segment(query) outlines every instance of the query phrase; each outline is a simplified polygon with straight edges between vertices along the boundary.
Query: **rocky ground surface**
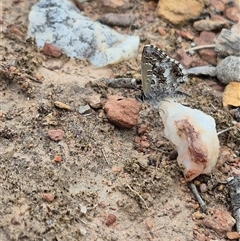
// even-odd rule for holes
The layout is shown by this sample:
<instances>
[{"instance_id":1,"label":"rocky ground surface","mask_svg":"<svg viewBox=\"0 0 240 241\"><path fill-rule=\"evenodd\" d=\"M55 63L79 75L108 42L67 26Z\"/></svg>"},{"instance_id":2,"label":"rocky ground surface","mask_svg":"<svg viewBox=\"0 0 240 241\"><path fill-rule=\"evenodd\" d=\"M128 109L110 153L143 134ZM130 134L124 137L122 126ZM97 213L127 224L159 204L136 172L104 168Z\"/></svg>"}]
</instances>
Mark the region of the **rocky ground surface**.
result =
<instances>
[{"instance_id":1,"label":"rocky ground surface","mask_svg":"<svg viewBox=\"0 0 240 241\"><path fill-rule=\"evenodd\" d=\"M202 213L176 162L176 155L171 144L163 137L163 126L158 112L144 104L138 116L138 124L128 129L116 127L107 117L103 107L110 95L118 95L129 98L133 98L140 93L140 71L141 50L145 44L153 44L161 48L171 56L179 60L186 68L211 64L215 66L219 58L213 48L208 48L188 55L182 50L192 47L193 43L200 44L213 44L214 39L220 32L223 27L229 29L233 24L238 22L239 10L231 1L187 1L189 11L181 12L182 4L178 6L179 11L172 15L164 4L169 4L173 9L176 1L162 1L161 7L155 1L105 1L73 2L92 20L100 19L107 12L127 13L136 17L135 23L128 27L112 27L121 33L140 36L140 46L137 58L114 65L96 69L85 61L70 59L65 56L56 54L56 58L48 57L38 48L31 39L26 39L28 21L27 17L31 7L37 0L22 1L18 0L10 1L2 0L3 16L0 23L3 30L1 34L0 101L0 240L88 240L105 241L138 240L185 241L236 240L238 236L235 231L226 181L229 176L240 175L239 146L239 131L236 121L227 108L222 108L222 94L225 86L214 77L191 77L183 88L190 96L184 100L187 105L201 110L215 118L218 132L233 127L219 136L221 149L218 163L211 175L201 175L194 181L208 207L207 213ZM137 78L139 84L139 88L110 88L101 78L121 78ZM90 108L86 109L88 103Z\"/></svg>"}]
</instances>

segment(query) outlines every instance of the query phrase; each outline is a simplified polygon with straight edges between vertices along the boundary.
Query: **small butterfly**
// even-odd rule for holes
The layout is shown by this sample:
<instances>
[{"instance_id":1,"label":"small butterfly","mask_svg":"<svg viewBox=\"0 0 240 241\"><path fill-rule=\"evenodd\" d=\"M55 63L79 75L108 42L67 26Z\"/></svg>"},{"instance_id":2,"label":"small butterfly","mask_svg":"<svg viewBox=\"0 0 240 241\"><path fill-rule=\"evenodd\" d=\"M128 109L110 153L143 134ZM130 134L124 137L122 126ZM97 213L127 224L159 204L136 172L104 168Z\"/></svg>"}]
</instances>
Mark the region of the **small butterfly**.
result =
<instances>
[{"instance_id":1,"label":"small butterfly","mask_svg":"<svg viewBox=\"0 0 240 241\"><path fill-rule=\"evenodd\" d=\"M176 60L171 58L165 53L161 50L155 46L151 45L147 45L143 48L141 64L142 83L142 87L144 96L141 96L145 99L149 99L155 102L159 102L164 98L173 96L176 92L179 85L187 80L187 73L183 66Z\"/></svg>"}]
</instances>

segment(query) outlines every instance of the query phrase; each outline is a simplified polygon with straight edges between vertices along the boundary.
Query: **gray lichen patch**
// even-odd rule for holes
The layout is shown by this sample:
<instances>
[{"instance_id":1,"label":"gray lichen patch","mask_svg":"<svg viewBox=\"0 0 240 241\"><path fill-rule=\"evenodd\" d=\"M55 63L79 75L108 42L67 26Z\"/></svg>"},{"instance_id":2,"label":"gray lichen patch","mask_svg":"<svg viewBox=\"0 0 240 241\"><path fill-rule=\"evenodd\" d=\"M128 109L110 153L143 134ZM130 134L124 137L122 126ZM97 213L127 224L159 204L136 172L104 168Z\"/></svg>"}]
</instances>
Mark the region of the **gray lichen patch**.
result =
<instances>
[{"instance_id":1,"label":"gray lichen patch","mask_svg":"<svg viewBox=\"0 0 240 241\"><path fill-rule=\"evenodd\" d=\"M28 36L35 38L37 44L40 48L46 43L52 43L61 49L67 56L82 59L88 59L95 67L100 67L118 62L135 57L137 53L139 42L139 36L125 36L97 22L94 22L88 18L83 16L80 12L70 1L64 0L59 1L57 0L41 0L32 7L29 17Z\"/></svg>"}]
</instances>

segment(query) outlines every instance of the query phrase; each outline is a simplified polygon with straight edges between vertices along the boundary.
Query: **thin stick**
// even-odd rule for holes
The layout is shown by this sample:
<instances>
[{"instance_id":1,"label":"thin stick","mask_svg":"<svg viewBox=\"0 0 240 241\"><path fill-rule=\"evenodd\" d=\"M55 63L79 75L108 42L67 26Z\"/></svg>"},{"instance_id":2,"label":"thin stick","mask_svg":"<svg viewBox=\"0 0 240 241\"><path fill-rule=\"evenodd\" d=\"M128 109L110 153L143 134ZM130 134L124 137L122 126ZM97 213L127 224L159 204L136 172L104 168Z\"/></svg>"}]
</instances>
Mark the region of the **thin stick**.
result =
<instances>
[{"instance_id":1,"label":"thin stick","mask_svg":"<svg viewBox=\"0 0 240 241\"><path fill-rule=\"evenodd\" d=\"M215 48L216 45L214 44L210 44L212 45L202 45L191 48L190 48L184 51L187 52L197 50L203 49L206 48Z\"/></svg>"},{"instance_id":2,"label":"thin stick","mask_svg":"<svg viewBox=\"0 0 240 241\"><path fill-rule=\"evenodd\" d=\"M102 153L107 164L107 165L111 165L110 164L106 157L105 153L103 149L101 149Z\"/></svg>"},{"instance_id":3,"label":"thin stick","mask_svg":"<svg viewBox=\"0 0 240 241\"><path fill-rule=\"evenodd\" d=\"M234 128L234 126L232 127L230 127L217 133L217 135L223 134L223 133L228 131Z\"/></svg>"},{"instance_id":4,"label":"thin stick","mask_svg":"<svg viewBox=\"0 0 240 241\"><path fill-rule=\"evenodd\" d=\"M207 211L207 207L205 203L199 193L194 183L192 182L190 182L189 185L190 190L191 190L199 204L202 211L203 212L205 213Z\"/></svg>"},{"instance_id":5,"label":"thin stick","mask_svg":"<svg viewBox=\"0 0 240 241\"><path fill-rule=\"evenodd\" d=\"M134 190L127 184L127 187L135 194L142 200L146 208L148 209L148 206L146 202L139 193Z\"/></svg>"}]
</instances>

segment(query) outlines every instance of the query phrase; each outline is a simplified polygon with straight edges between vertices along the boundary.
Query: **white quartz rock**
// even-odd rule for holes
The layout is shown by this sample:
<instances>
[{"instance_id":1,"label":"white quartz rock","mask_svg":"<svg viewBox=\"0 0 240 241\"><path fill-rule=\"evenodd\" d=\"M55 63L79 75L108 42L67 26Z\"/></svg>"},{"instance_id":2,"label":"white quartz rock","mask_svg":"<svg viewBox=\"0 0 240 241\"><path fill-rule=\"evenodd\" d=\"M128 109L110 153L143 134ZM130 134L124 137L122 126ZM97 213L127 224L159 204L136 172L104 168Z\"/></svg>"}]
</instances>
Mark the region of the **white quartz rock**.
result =
<instances>
[{"instance_id":1,"label":"white quartz rock","mask_svg":"<svg viewBox=\"0 0 240 241\"><path fill-rule=\"evenodd\" d=\"M180 166L187 181L191 181L200 174L210 173L216 164L219 154L219 142L215 125L215 120L210 116L196 109L192 109L170 100L160 102L160 114L165 128L164 133L167 139L173 143L178 153L177 163Z\"/></svg>"},{"instance_id":2,"label":"white quartz rock","mask_svg":"<svg viewBox=\"0 0 240 241\"><path fill-rule=\"evenodd\" d=\"M80 11L75 7L71 1L67 0L41 0L33 6L29 14L28 36L35 38L36 42L39 47L43 47L44 43L51 43L60 48L67 56L82 59L88 59L94 66L99 67L119 62L128 59L133 58L137 56L139 41L139 37L135 36L123 35L104 25L98 22L95 22L88 18L82 15Z\"/></svg>"}]
</instances>

